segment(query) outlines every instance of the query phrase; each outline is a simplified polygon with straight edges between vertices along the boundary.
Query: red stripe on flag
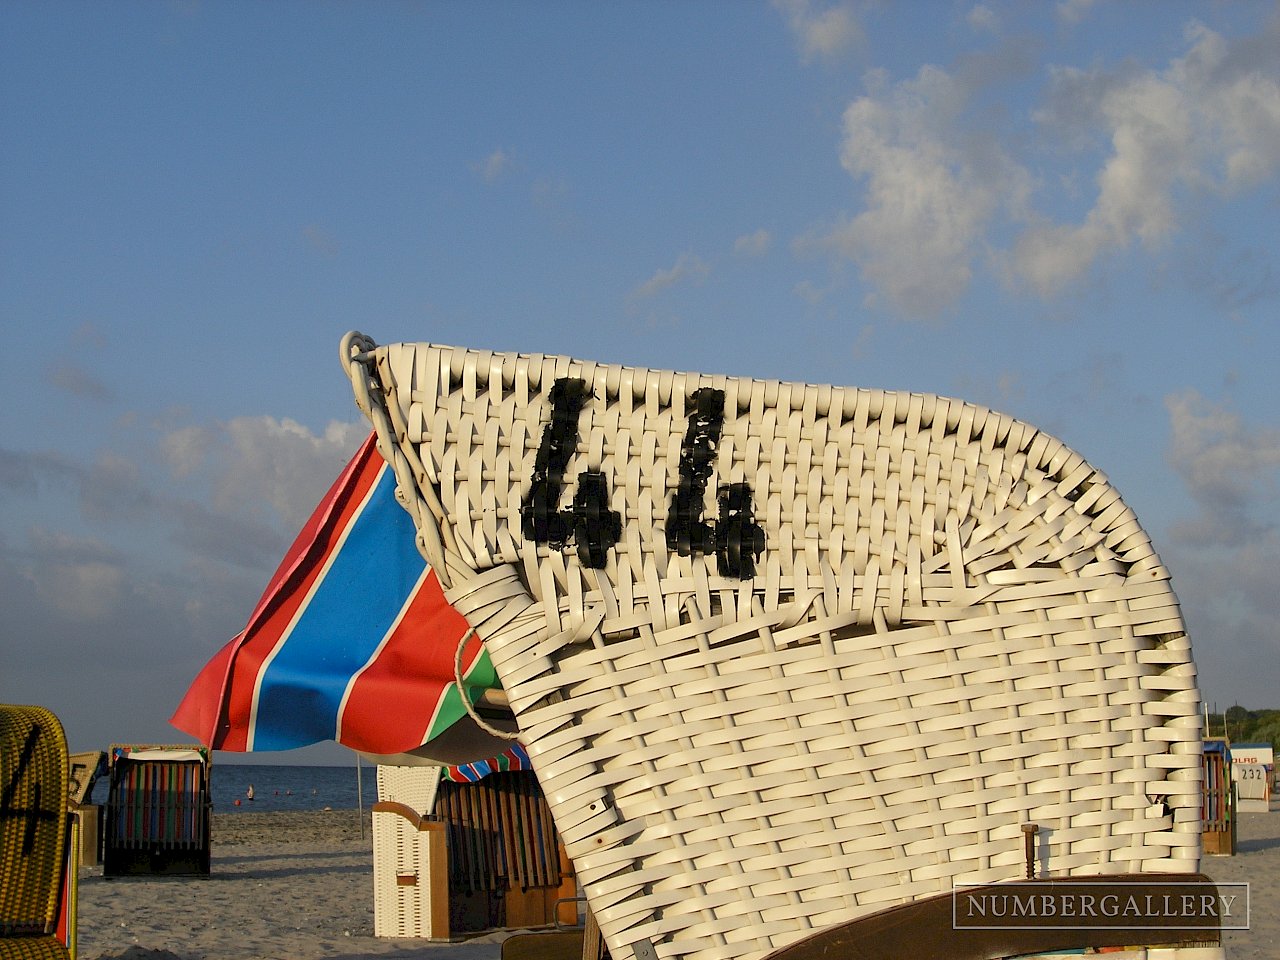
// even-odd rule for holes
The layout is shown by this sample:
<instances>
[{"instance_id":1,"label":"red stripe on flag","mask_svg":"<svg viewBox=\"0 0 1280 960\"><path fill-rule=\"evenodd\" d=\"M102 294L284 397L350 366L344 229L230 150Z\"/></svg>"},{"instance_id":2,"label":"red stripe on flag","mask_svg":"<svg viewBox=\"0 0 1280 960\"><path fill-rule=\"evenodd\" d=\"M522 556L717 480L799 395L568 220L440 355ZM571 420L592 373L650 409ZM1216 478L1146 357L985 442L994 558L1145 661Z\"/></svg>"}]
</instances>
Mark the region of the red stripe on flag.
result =
<instances>
[{"instance_id":1,"label":"red stripe on flag","mask_svg":"<svg viewBox=\"0 0 1280 960\"><path fill-rule=\"evenodd\" d=\"M170 720L172 725L194 737L206 745L213 746L221 720L224 691L231 671L236 649L242 638L241 634L228 641L202 669L193 682Z\"/></svg>"},{"instance_id":2,"label":"red stripe on flag","mask_svg":"<svg viewBox=\"0 0 1280 960\"><path fill-rule=\"evenodd\" d=\"M469 627L463 617L446 602L434 570L430 572L411 600L407 610L378 654L357 678L350 691L341 717L342 744L371 753L388 754L414 749L423 742L435 708L454 673L454 658L459 642ZM463 663L464 669L475 660L477 653L469 649Z\"/></svg>"},{"instance_id":3,"label":"red stripe on flag","mask_svg":"<svg viewBox=\"0 0 1280 960\"><path fill-rule=\"evenodd\" d=\"M259 672L289 627L324 568L326 560L376 480L385 463L376 449L376 437L371 434L326 494L292 544L254 610L243 633L228 643L202 671L170 721L177 727L199 737L212 748L246 752L254 692ZM217 720L210 725L209 702L220 703Z\"/></svg>"}]
</instances>

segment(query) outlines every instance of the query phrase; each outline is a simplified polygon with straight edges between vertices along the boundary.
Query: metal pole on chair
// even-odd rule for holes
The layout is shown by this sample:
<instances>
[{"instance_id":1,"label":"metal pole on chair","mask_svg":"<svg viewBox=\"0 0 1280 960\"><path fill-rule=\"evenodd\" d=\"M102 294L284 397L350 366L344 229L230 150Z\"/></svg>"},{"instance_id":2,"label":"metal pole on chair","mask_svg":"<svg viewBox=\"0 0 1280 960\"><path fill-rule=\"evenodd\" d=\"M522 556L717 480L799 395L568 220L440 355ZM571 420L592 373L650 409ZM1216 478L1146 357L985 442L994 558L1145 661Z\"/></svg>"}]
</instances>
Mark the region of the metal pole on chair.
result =
<instances>
[{"instance_id":1,"label":"metal pole on chair","mask_svg":"<svg viewBox=\"0 0 1280 960\"><path fill-rule=\"evenodd\" d=\"M362 776L360 758L358 752L355 756L356 763L357 803L360 828L360 838L363 842L365 836L363 810Z\"/></svg>"}]
</instances>

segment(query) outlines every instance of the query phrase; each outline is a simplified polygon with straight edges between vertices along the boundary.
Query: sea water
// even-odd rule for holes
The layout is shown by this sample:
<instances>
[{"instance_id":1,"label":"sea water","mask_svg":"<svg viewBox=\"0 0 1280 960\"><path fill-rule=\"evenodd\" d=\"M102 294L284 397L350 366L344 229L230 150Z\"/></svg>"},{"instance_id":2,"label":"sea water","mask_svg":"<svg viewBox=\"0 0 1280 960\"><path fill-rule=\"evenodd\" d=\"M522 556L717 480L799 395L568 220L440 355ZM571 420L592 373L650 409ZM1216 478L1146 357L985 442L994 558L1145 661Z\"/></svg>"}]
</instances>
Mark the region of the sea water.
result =
<instances>
[{"instance_id":1,"label":"sea water","mask_svg":"<svg viewBox=\"0 0 1280 960\"><path fill-rule=\"evenodd\" d=\"M377 799L376 767L365 764L357 771L355 764L346 766L254 765L215 762L211 768L211 789L214 812L221 813L358 809L361 805L367 811ZM106 803L108 790L107 776L98 780L93 793L93 803ZM252 800L248 797L252 786Z\"/></svg>"},{"instance_id":2,"label":"sea water","mask_svg":"<svg viewBox=\"0 0 1280 960\"><path fill-rule=\"evenodd\" d=\"M211 790L214 812L267 812L281 810L355 809L360 806L367 810L377 801L376 767L364 765L359 772L359 792L357 788L358 776L356 766L241 765L216 762L211 769ZM253 800L248 797L250 785L253 789Z\"/></svg>"}]
</instances>

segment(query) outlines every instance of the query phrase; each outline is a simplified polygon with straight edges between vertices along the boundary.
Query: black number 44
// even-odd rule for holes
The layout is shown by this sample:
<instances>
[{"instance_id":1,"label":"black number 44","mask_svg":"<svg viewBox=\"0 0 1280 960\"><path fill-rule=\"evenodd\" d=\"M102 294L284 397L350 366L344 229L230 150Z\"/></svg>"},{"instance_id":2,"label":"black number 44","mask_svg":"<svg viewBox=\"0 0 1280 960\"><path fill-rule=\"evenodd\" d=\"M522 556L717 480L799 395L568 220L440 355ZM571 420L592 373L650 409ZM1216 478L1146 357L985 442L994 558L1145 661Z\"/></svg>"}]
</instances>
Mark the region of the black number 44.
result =
<instances>
[{"instance_id":1,"label":"black number 44","mask_svg":"<svg viewBox=\"0 0 1280 960\"><path fill-rule=\"evenodd\" d=\"M561 549L573 542L583 565L597 569L605 567L608 552L621 537L621 515L608 509L609 494L603 473L582 471L570 510L558 509L564 477L578 440L578 416L590 396L582 379L563 378L555 381L549 393L552 418L544 429L536 460L531 486L521 505L523 537ZM756 560L764 548L764 530L754 522L751 487L745 483L725 485L718 490L719 517L713 522L702 520L704 491L712 472L723 424L724 392L703 387L692 394L693 409L681 450L677 488L670 505L666 530L667 547L682 556L715 552L719 574L747 580L754 576Z\"/></svg>"},{"instance_id":2,"label":"black number 44","mask_svg":"<svg viewBox=\"0 0 1280 960\"><path fill-rule=\"evenodd\" d=\"M578 489L568 510L558 509L566 470L578 440L578 416L589 394L583 379L557 379L550 390L551 420L545 427L537 455L532 483L521 507L522 531L525 538L561 549L572 540L583 565L597 570L606 567L607 552L621 539L621 518L617 512L609 510L607 485L602 472L584 471L578 477Z\"/></svg>"}]
</instances>

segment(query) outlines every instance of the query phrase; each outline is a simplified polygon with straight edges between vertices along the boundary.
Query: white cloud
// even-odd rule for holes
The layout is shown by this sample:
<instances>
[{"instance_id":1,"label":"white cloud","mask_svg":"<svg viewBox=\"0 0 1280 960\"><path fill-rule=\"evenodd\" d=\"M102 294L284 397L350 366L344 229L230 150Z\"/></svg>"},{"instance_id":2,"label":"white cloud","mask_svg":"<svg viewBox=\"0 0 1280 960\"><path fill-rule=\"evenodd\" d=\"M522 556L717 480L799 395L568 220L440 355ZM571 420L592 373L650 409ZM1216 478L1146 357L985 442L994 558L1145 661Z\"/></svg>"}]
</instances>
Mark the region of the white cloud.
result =
<instances>
[{"instance_id":1,"label":"white cloud","mask_svg":"<svg viewBox=\"0 0 1280 960\"><path fill-rule=\"evenodd\" d=\"M1229 316L1263 301L1280 297L1280 279L1272 265L1271 251L1264 245L1243 247L1237 238L1211 234L1207 231L1208 242L1198 244L1170 267L1172 274L1208 299L1216 309Z\"/></svg>"},{"instance_id":2,"label":"white cloud","mask_svg":"<svg viewBox=\"0 0 1280 960\"><path fill-rule=\"evenodd\" d=\"M100 380L78 364L67 362L62 362L53 367L50 376L50 383L73 395L84 399L103 402L115 399L115 392Z\"/></svg>"},{"instance_id":3,"label":"white cloud","mask_svg":"<svg viewBox=\"0 0 1280 960\"><path fill-rule=\"evenodd\" d=\"M207 657L244 624L271 573L310 512L368 433L367 423L333 423L318 433L285 419L258 416L174 431L117 432L108 448L89 452L84 460L52 453L0 450L0 495L7 523L0 530L0 609L5 610L6 638L0 645L8 679L44 702L61 700L70 719L69 736L94 744L94 715L72 693L112 687L130 708L113 722L136 725L143 716L159 730L134 731L139 740L165 735L163 719Z\"/></svg>"},{"instance_id":4,"label":"white cloud","mask_svg":"<svg viewBox=\"0 0 1280 960\"><path fill-rule=\"evenodd\" d=\"M798 282L793 286L792 291L799 298L811 305L816 305L822 302L827 292L812 281L806 279Z\"/></svg>"},{"instance_id":5,"label":"white cloud","mask_svg":"<svg viewBox=\"0 0 1280 960\"><path fill-rule=\"evenodd\" d=\"M105 612L119 610L127 595L128 583L125 571L116 565L99 562L74 563L45 567L45 576L40 580L41 599L68 617L83 623L91 623L103 617Z\"/></svg>"},{"instance_id":6,"label":"white cloud","mask_svg":"<svg viewBox=\"0 0 1280 960\"><path fill-rule=\"evenodd\" d=\"M1172 432L1169 460L1197 507L1195 518L1172 527L1168 555L1176 589L1187 613L1203 690L1216 696L1242 697L1242 702L1260 704L1273 695L1271 674L1259 666L1275 662L1280 653L1280 594L1275 587L1275 571L1280 564L1280 494L1276 483L1280 470L1280 430L1251 424L1229 406L1209 401L1193 390L1165 398Z\"/></svg>"},{"instance_id":7,"label":"white cloud","mask_svg":"<svg viewBox=\"0 0 1280 960\"><path fill-rule=\"evenodd\" d=\"M832 59L841 55L853 47L862 37L862 30L852 11L847 5L839 4L819 9L809 0L774 0L774 6L786 16L788 25L797 41L803 61L807 63L817 59Z\"/></svg>"},{"instance_id":8,"label":"white cloud","mask_svg":"<svg viewBox=\"0 0 1280 960\"><path fill-rule=\"evenodd\" d=\"M204 465L209 445L213 442L214 432L207 428L192 425L173 429L160 437L160 450L169 467L171 473L175 478L182 479L192 476Z\"/></svg>"},{"instance_id":9,"label":"white cloud","mask_svg":"<svg viewBox=\"0 0 1280 960\"><path fill-rule=\"evenodd\" d=\"M95 324L90 321L83 321L68 336L67 356L61 359L46 359L49 383L69 394L85 400L103 402L116 400L116 391L96 375L85 365L72 357L87 357L90 365L100 361L107 347L107 340Z\"/></svg>"},{"instance_id":10,"label":"white cloud","mask_svg":"<svg viewBox=\"0 0 1280 960\"><path fill-rule=\"evenodd\" d=\"M171 429L160 438L160 451L174 479L207 483L210 503L217 511L249 521L262 518L264 507L270 508L290 535L301 527L326 490L354 454L370 430L366 423L332 421L319 436L294 420L259 416L238 418L205 426L190 425Z\"/></svg>"},{"instance_id":11,"label":"white cloud","mask_svg":"<svg viewBox=\"0 0 1280 960\"><path fill-rule=\"evenodd\" d=\"M1169 460L1202 512L1202 522L1183 529L1183 536L1193 533L1200 538L1240 544L1273 527L1272 521L1259 519L1280 503L1275 482L1280 465L1280 430L1247 426L1238 413L1222 405L1212 404L1194 390L1166 397L1172 432Z\"/></svg>"},{"instance_id":12,"label":"white cloud","mask_svg":"<svg viewBox=\"0 0 1280 960\"><path fill-rule=\"evenodd\" d=\"M990 93L1028 63L1003 55L960 59L953 72L927 65L914 77L891 83L882 71L870 74L867 91L845 111L840 161L864 189L862 208L825 231L820 242L855 263L870 291L865 302L885 304L909 317L933 317L954 303L968 288L982 260L1007 281L1047 299L1087 276L1103 257L1136 247L1157 255L1190 226L1190 206L1209 198L1235 198L1274 179L1280 168L1280 61L1271 53L1280 36L1280 19L1259 35L1229 40L1196 23L1188 27L1186 52L1158 70L1127 63L1115 69L1051 69L1048 96L1032 119L1063 146L1064 166L1033 173L1004 146L1014 142L991 122ZM1061 193L1036 212L1032 192L1043 183L1060 184ZM985 4L970 9L970 23L976 28L993 24ZM1081 201L1086 209L1076 217L1059 213L1062 204ZM1083 16L1088 4L1063 6L1063 16ZM1266 278L1255 268L1251 289L1267 289Z\"/></svg>"},{"instance_id":13,"label":"white cloud","mask_svg":"<svg viewBox=\"0 0 1280 960\"><path fill-rule=\"evenodd\" d=\"M1070 225L1041 222L1028 229L1014 245L1013 262L1017 275L1041 295L1050 295L1084 275L1102 254L1137 244L1156 249L1180 228L1179 197L1188 190L1235 195L1271 177L1280 166L1280 70L1274 62L1267 73L1244 58L1247 45L1234 46L1213 32L1196 25L1187 32L1193 47L1164 71L1106 73L1068 69L1055 70L1051 107L1038 116L1043 122L1070 132L1092 123L1109 138L1110 152L1097 176L1097 197L1081 223Z\"/></svg>"},{"instance_id":14,"label":"white cloud","mask_svg":"<svg viewBox=\"0 0 1280 960\"><path fill-rule=\"evenodd\" d=\"M512 169L513 159L509 153L500 148L495 150L482 161L474 166L476 170L485 181L491 183L496 181Z\"/></svg>"},{"instance_id":15,"label":"white cloud","mask_svg":"<svg viewBox=\"0 0 1280 960\"><path fill-rule=\"evenodd\" d=\"M340 244L335 234L324 226L315 223L305 226L302 230L303 239L310 248L326 257L335 257L341 250Z\"/></svg>"},{"instance_id":16,"label":"white cloud","mask_svg":"<svg viewBox=\"0 0 1280 960\"><path fill-rule=\"evenodd\" d=\"M1066 24L1073 25L1080 23L1088 14L1090 10L1095 4L1097 0L1060 0L1055 9L1059 20Z\"/></svg>"},{"instance_id":17,"label":"white cloud","mask_svg":"<svg viewBox=\"0 0 1280 960\"><path fill-rule=\"evenodd\" d=\"M1014 268L1018 276L1042 296L1052 296L1067 284L1083 275L1091 266L1106 243L1104 232L1098 223L1087 223L1079 227L1042 223L1019 236L1014 252Z\"/></svg>"},{"instance_id":18,"label":"white cloud","mask_svg":"<svg viewBox=\"0 0 1280 960\"><path fill-rule=\"evenodd\" d=\"M331 422L320 436L293 420L261 416L236 418L218 426L218 455L213 465L212 502L217 509L247 516L260 504L270 505L290 532L299 529L326 490L354 454L369 431L367 424Z\"/></svg>"},{"instance_id":19,"label":"white cloud","mask_svg":"<svg viewBox=\"0 0 1280 960\"><path fill-rule=\"evenodd\" d=\"M998 15L988 5L980 3L971 8L966 19L971 28L977 31L994 33L999 30L1000 22Z\"/></svg>"},{"instance_id":20,"label":"white cloud","mask_svg":"<svg viewBox=\"0 0 1280 960\"><path fill-rule=\"evenodd\" d=\"M24 578L40 601L74 622L82 624L113 616L121 611L129 593L129 583L119 553L96 538L76 537L62 531L51 530L34 524L28 531L29 550Z\"/></svg>"},{"instance_id":21,"label":"white cloud","mask_svg":"<svg viewBox=\"0 0 1280 960\"><path fill-rule=\"evenodd\" d=\"M740 255L755 257L760 256L767 252L771 243L771 237L770 232L762 228L751 233L742 235L735 240L734 247L734 252Z\"/></svg>"},{"instance_id":22,"label":"white cloud","mask_svg":"<svg viewBox=\"0 0 1280 960\"><path fill-rule=\"evenodd\" d=\"M105 349L108 343L107 339L97 325L91 321L82 321L71 334L71 344L77 348L86 348L98 351Z\"/></svg>"},{"instance_id":23,"label":"white cloud","mask_svg":"<svg viewBox=\"0 0 1280 960\"><path fill-rule=\"evenodd\" d=\"M648 299L678 283L700 281L709 274L710 268L702 259L690 252L684 252L670 268L660 269L633 291L632 296L636 299Z\"/></svg>"},{"instance_id":24,"label":"white cloud","mask_svg":"<svg viewBox=\"0 0 1280 960\"><path fill-rule=\"evenodd\" d=\"M31 556L46 562L114 563L120 559L119 551L96 537L77 537L63 531L51 530L40 524L33 524L27 532Z\"/></svg>"},{"instance_id":25,"label":"white cloud","mask_svg":"<svg viewBox=\"0 0 1280 960\"><path fill-rule=\"evenodd\" d=\"M91 522L115 524L144 520L157 509L157 498L149 478L144 475L137 460L130 456L113 451L99 451L89 469L78 477L79 502L82 515Z\"/></svg>"},{"instance_id":26,"label":"white cloud","mask_svg":"<svg viewBox=\"0 0 1280 960\"><path fill-rule=\"evenodd\" d=\"M247 569L274 562L368 435L366 422L332 422L318 435L293 420L264 416L241 418L205 426L187 426L160 433L156 449L99 450L91 464L83 465L48 454L0 451L0 494L30 504L67 502L60 508L68 524L111 530L113 537L145 530L181 549L185 556L210 559ZM52 534L37 539L45 556L57 542L86 548L76 555L68 548L60 549L68 563L95 562L103 558L87 550L88 540L57 541ZM155 460L168 471L152 469Z\"/></svg>"},{"instance_id":27,"label":"white cloud","mask_svg":"<svg viewBox=\"0 0 1280 960\"><path fill-rule=\"evenodd\" d=\"M1270 665L1280 661L1280 592L1276 591L1274 570L1280 565L1280 538L1273 534L1240 544L1215 546L1175 540L1171 549L1166 551L1174 586L1185 614L1194 649L1200 688L1207 699L1231 698L1257 707L1274 704L1274 671Z\"/></svg>"},{"instance_id":28,"label":"white cloud","mask_svg":"<svg viewBox=\"0 0 1280 960\"><path fill-rule=\"evenodd\" d=\"M864 324L859 329L850 350L850 356L857 361L865 361L871 358L873 345L876 334L876 327L872 324Z\"/></svg>"},{"instance_id":29,"label":"white cloud","mask_svg":"<svg viewBox=\"0 0 1280 960\"><path fill-rule=\"evenodd\" d=\"M845 112L841 161L850 174L866 183L866 210L831 233L827 240L859 266L863 274L899 310L913 317L933 316L956 299L970 284L974 254L981 249L990 220L1000 211L1020 211L1028 191L1028 176L989 138L972 138L960 127L968 95L950 75L935 66L925 66L916 77L855 101Z\"/></svg>"},{"instance_id":30,"label":"white cloud","mask_svg":"<svg viewBox=\"0 0 1280 960\"><path fill-rule=\"evenodd\" d=\"M15 495L26 497L34 497L39 487L38 478L48 478L51 471L40 470L33 456L6 449L0 447L0 494Z\"/></svg>"}]
</instances>

